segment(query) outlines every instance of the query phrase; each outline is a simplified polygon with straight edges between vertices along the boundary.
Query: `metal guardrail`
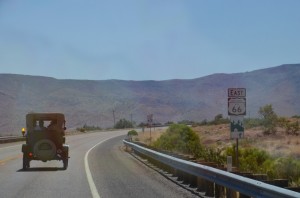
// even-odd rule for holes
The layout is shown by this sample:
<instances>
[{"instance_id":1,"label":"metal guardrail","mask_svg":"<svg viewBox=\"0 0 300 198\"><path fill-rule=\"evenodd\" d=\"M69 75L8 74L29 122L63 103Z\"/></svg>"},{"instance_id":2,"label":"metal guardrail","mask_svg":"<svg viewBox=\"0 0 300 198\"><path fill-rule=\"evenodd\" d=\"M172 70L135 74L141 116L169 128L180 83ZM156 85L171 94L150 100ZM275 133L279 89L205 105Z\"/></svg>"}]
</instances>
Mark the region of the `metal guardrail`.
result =
<instances>
[{"instance_id":1,"label":"metal guardrail","mask_svg":"<svg viewBox=\"0 0 300 198\"><path fill-rule=\"evenodd\" d=\"M207 166L184 160L180 159L148 149L128 141L124 140L123 141L124 144L130 147L135 151L149 157L162 163L173 168L206 180L233 190L252 197L277 198L300 198L300 193L278 187L259 181L247 178L228 172Z\"/></svg>"},{"instance_id":2,"label":"metal guardrail","mask_svg":"<svg viewBox=\"0 0 300 198\"><path fill-rule=\"evenodd\" d=\"M5 137L0 137L0 144L5 143L15 142L20 141L25 141L25 137L19 136L7 136Z\"/></svg>"}]
</instances>

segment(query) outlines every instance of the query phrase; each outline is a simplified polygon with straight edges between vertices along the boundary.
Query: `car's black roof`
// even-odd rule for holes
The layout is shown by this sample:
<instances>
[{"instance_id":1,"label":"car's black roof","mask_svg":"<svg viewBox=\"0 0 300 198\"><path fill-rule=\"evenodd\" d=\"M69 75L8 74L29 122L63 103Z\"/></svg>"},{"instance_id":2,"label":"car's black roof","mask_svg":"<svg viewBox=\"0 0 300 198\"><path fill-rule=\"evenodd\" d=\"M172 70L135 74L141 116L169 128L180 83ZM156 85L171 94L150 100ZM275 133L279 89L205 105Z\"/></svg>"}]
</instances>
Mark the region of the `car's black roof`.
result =
<instances>
[{"instance_id":1,"label":"car's black roof","mask_svg":"<svg viewBox=\"0 0 300 198\"><path fill-rule=\"evenodd\" d=\"M26 115L26 119L35 119L50 120L55 119L60 120L64 120L65 118L64 119L64 114L60 113L29 113Z\"/></svg>"}]
</instances>

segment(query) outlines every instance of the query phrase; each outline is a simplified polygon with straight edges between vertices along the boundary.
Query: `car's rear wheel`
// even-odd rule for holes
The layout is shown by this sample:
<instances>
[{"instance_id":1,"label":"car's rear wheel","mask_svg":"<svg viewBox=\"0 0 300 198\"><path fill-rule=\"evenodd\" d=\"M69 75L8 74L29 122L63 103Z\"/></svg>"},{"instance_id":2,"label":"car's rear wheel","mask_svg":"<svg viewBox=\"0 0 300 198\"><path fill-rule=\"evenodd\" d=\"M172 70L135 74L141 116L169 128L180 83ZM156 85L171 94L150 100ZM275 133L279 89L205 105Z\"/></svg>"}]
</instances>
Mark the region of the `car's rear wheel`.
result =
<instances>
[{"instance_id":1,"label":"car's rear wheel","mask_svg":"<svg viewBox=\"0 0 300 198\"><path fill-rule=\"evenodd\" d=\"M63 159L63 169L66 170L68 166L68 157L67 159Z\"/></svg>"},{"instance_id":2,"label":"car's rear wheel","mask_svg":"<svg viewBox=\"0 0 300 198\"><path fill-rule=\"evenodd\" d=\"M25 155L24 153L23 158L23 170L25 170L30 167L30 161Z\"/></svg>"}]
</instances>

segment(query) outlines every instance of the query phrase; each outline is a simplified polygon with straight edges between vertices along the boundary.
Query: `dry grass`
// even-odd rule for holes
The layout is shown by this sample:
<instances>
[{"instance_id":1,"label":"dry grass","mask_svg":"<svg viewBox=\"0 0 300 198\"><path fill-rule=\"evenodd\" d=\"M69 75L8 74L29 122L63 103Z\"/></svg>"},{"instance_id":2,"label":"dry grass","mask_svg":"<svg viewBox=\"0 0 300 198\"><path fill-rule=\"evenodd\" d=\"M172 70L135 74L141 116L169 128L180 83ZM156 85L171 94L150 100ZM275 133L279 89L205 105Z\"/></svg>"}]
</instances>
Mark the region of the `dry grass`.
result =
<instances>
[{"instance_id":1,"label":"dry grass","mask_svg":"<svg viewBox=\"0 0 300 198\"><path fill-rule=\"evenodd\" d=\"M257 127L258 128L246 129L245 132L245 138L239 141L241 147L255 147L266 151L270 154L277 157L284 156L292 156L296 158L300 158L300 136L286 135L282 129L279 129L276 135L272 135L264 136L261 128ZM193 130L198 134L200 138L202 143L206 146L213 147L225 147L229 146L235 142L235 140L231 140L229 134L229 124L222 124L221 125L201 126L193 127ZM145 132L138 133L140 134L137 137L139 141L149 144L150 142L150 129L146 127ZM152 142L159 138L160 136L166 129L155 129L155 132L152 128L151 132Z\"/></svg>"},{"instance_id":2,"label":"dry grass","mask_svg":"<svg viewBox=\"0 0 300 198\"><path fill-rule=\"evenodd\" d=\"M139 141L143 142L147 144L150 144L150 128L145 128L144 132L142 132L138 133L138 136L133 139L135 139ZM151 140L152 142L157 140L166 129L158 128L151 128Z\"/></svg>"},{"instance_id":3,"label":"dry grass","mask_svg":"<svg viewBox=\"0 0 300 198\"><path fill-rule=\"evenodd\" d=\"M266 151L274 156L291 156L299 158L300 156L300 136L288 135L280 128L276 134L277 135L272 135L264 136L261 128L257 127L252 129L245 130L245 138L240 141L241 146L248 147L255 147ZM233 143L235 143L235 140L230 140L229 133L229 127L226 123L225 125L209 126L197 127L193 128L199 135L202 139L202 143L208 146L213 146L217 145L228 146Z\"/></svg>"}]
</instances>

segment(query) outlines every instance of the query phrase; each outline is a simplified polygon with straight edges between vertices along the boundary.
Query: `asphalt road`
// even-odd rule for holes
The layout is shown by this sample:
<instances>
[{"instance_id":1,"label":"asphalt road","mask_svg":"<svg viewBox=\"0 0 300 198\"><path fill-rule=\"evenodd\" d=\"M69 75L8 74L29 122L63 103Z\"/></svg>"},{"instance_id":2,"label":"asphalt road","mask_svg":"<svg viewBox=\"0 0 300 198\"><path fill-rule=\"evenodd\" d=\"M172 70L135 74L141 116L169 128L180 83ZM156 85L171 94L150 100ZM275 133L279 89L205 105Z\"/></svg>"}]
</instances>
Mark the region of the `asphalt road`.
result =
<instances>
[{"instance_id":1,"label":"asphalt road","mask_svg":"<svg viewBox=\"0 0 300 198\"><path fill-rule=\"evenodd\" d=\"M122 141L127 131L118 131L116 132L100 132L80 135L68 136L66 141L70 146L70 155L69 166L67 170L62 170L62 161L50 161L45 163L37 161L32 161L30 170L25 171L21 170L22 162L21 143L0 144L0 198L12 198L55 197L73 198L100 197L108 198L121 197L170 197L174 198L179 197L196 197L194 195L171 182L153 170L149 168L124 151Z\"/></svg>"}]
</instances>

